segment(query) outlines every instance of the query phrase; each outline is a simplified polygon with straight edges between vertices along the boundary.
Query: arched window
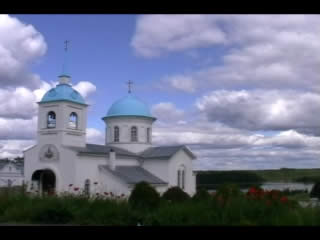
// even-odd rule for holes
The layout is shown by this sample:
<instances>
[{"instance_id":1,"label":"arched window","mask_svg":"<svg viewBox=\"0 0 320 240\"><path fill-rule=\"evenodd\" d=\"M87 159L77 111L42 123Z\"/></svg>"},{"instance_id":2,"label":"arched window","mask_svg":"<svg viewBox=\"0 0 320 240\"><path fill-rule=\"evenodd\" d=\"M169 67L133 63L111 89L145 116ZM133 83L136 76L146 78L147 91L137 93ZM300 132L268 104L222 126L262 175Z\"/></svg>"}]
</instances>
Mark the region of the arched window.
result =
<instances>
[{"instance_id":1,"label":"arched window","mask_svg":"<svg viewBox=\"0 0 320 240\"><path fill-rule=\"evenodd\" d=\"M138 127L134 126L132 127L131 128L131 141L133 142L137 142L138 141L137 136L137 128Z\"/></svg>"},{"instance_id":2,"label":"arched window","mask_svg":"<svg viewBox=\"0 0 320 240\"><path fill-rule=\"evenodd\" d=\"M114 142L119 142L119 128L120 127L116 126L114 128Z\"/></svg>"},{"instance_id":3,"label":"arched window","mask_svg":"<svg viewBox=\"0 0 320 240\"><path fill-rule=\"evenodd\" d=\"M146 130L147 132L146 133L147 143L150 143L150 128L147 128Z\"/></svg>"},{"instance_id":4,"label":"arched window","mask_svg":"<svg viewBox=\"0 0 320 240\"><path fill-rule=\"evenodd\" d=\"M84 191L85 195L89 197L90 195L90 180L88 179L85 180Z\"/></svg>"},{"instance_id":5,"label":"arched window","mask_svg":"<svg viewBox=\"0 0 320 240\"><path fill-rule=\"evenodd\" d=\"M78 127L78 117L76 113L74 112L72 112L69 117L69 127L75 129Z\"/></svg>"},{"instance_id":6,"label":"arched window","mask_svg":"<svg viewBox=\"0 0 320 240\"><path fill-rule=\"evenodd\" d=\"M47 128L55 128L56 126L56 116L55 112L51 111L48 113L47 120Z\"/></svg>"},{"instance_id":7,"label":"arched window","mask_svg":"<svg viewBox=\"0 0 320 240\"><path fill-rule=\"evenodd\" d=\"M182 165L181 165L178 170L177 173L177 183L178 187L179 187L184 190L185 188L185 167Z\"/></svg>"}]
</instances>

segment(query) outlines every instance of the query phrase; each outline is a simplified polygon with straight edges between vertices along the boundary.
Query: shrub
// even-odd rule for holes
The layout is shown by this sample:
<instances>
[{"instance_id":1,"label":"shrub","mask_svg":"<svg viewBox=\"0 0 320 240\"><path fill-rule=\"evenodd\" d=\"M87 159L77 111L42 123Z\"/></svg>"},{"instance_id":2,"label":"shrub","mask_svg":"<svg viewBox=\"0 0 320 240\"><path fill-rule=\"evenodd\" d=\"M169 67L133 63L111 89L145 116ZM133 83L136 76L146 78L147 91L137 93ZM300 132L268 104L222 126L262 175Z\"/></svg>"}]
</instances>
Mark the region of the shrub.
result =
<instances>
[{"instance_id":1,"label":"shrub","mask_svg":"<svg viewBox=\"0 0 320 240\"><path fill-rule=\"evenodd\" d=\"M129 203L132 208L137 209L147 209L149 210L158 207L160 202L160 195L152 186L145 182L141 182L137 184L136 184L128 200Z\"/></svg>"},{"instance_id":2,"label":"shrub","mask_svg":"<svg viewBox=\"0 0 320 240\"><path fill-rule=\"evenodd\" d=\"M310 197L315 198L320 198L320 181L319 181L315 183L310 193Z\"/></svg>"},{"instance_id":3,"label":"shrub","mask_svg":"<svg viewBox=\"0 0 320 240\"><path fill-rule=\"evenodd\" d=\"M222 184L217 191L215 196L221 196L225 198L226 199L232 198L233 197L237 197L242 195L241 191L237 185L233 184Z\"/></svg>"},{"instance_id":4,"label":"shrub","mask_svg":"<svg viewBox=\"0 0 320 240\"><path fill-rule=\"evenodd\" d=\"M162 196L163 199L168 201L175 202L183 202L190 199L190 196L180 188L178 187L171 187L165 192L164 193Z\"/></svg>"},{"instance_id":5,"label":"shrub","mask_svg":"<svg viewBox=\"0 0 320 240\"><path fill-rule=\"evenodd\" d=\"M64 224L69 222L73 220L73 216L69 209L66 208L63 204L59 202L54 202L52 205L48 202L34 212L32 218L31 218L33 222L41 223L60 224Z\"/></svg>"},{"instance_id":6,"label":"shrub","mask_svg":"<svg viewBox=\"0 0 320 240\"><path fill-rule=\"evenodd\" d=\"M207 201L211 199L211 196L207 190L203 188L200 188L192 198L193 200L198 201Z\"/></svg>"}]
</instances>

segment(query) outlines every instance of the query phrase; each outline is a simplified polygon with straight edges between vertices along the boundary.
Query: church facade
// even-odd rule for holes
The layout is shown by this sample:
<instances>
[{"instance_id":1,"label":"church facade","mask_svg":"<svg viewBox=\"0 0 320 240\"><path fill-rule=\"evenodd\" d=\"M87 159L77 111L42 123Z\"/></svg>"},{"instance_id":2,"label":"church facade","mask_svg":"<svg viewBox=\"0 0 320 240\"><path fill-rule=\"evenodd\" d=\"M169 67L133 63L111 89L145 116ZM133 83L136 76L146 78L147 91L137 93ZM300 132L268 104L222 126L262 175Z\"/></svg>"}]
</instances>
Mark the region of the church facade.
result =
<instances>
[{"instance_id":1,"label":"church facade","mask_svg":"<svg viewBox=\"0 0 320 240\"><path fill-rule=\"evenodd\" d=\"M151 114L146 104L130 92L124 97L112 104L107 113L102 119L105 123L105 145L87 144L86 142L87 110L88 106L79 92L72 88L70 76L64 74L59 77L59 84L47 92L39 103L37 139L37 144L24 151L24 174L25 180L28 184L29 191L44 194L81 191L89 195L98 193L111 192L116 195L124 195L128 196L136 183L143 181L147 182L153 186L161 193L173 186L178 186L190 195L194 194L196 190L195 175L193 171L192 163L197 157L185 146L152 146L152 126L156 119Z\"/></svg>"}]
</instances>

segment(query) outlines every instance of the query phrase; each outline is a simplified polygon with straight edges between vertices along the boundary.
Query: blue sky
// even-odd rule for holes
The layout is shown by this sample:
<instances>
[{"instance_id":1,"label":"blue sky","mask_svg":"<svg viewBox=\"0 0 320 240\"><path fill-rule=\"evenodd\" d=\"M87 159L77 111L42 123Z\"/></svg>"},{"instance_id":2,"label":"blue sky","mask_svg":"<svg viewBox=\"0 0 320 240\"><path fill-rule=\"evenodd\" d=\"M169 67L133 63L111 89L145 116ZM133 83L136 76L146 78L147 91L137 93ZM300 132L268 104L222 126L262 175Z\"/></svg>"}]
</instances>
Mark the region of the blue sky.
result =
<instances>
[{"instance_id":1,"label":"blue sky","mask_svg":"<svg viewBox=\"0 0 320 240\"><path fill-rule=\"evenodd\" d=\"M64 41L69 39L68 66L74 87L81 92L89 104L87 141L104 144L104 123L101 119L113 102L127 94L126 81L134 81L133 93L148 103L152 112L158 119L154 125L153 142L158 145L167 144L185 144L199 157L194 168L203 169L245 169L295 167L320 167L320 123L316 118L320 113L319 77L320 73L320 19L318 15L112 15L106 14L94 15L0 15L0 157L13 157L20 154L22 149L36 142L37 106L35 102L40 100L44 93L53 86L61 72L64 55Z\"/></svg>"},{"instance_id":2,"label":"blue sky","mask_svg":"<svg viewBox=\"0 0 320 240\"><path fill-rule=\"evenodd\" d=\"M127 93L127 87L126 83L129 79L134 82L133 91L136 95L143 99L151 105L163 101L175 102L178 107L185 108L192 104L193 96L184 96L182 101L183 94L175 92L171 93L160 91L156 89L150 88L149 84L158 80L167 74L173 74L190 69L194 69L195 61L191 58L186 58L185 53L179 53L175 55L162 58L148 59L136 56L130 44L130 42L135 30L136 15L76 15L14 15L20 20L26 23L31 24L43 35L48 45L48 49L45 55L32 65L32 71L37 72L45 81L56 81L58 76L61 72L62 64L64 57L64 40L70 40L70 50L68 54L68 68L72 77L73 84L79 81L88 80L94 83L98 89L90 98L92 103L88 120L88 125L102 130L104 129L104 123L100 118L104 116L110 106L113 102ZM140 89L144 86L148 86L149 89Z\"/></svg>"}]
</instances>

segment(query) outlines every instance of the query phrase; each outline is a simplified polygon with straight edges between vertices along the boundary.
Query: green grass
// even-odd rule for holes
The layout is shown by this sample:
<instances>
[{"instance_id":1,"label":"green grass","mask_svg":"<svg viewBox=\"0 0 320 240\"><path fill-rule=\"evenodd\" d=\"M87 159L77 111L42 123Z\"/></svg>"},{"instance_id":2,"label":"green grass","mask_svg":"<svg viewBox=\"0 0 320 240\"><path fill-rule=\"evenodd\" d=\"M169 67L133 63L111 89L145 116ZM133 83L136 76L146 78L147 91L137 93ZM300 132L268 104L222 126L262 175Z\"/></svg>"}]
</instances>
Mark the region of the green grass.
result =
<instances>
[{"instance_id":1,"label":"green grass","mask_svg":"<svg viewBox=\"0 0 320 240\"><path fill-rule=\"evenodd\" d=\"M137 223L154 226L161 225L181 225L185 226L198 225L244 225L253 226L270 225L274 226L297 225L320 225L320 208L302 208L296 202L296 200L306 198L306 195L300 195L296 194L288 197L291 201L284 203L277 201L272 202L272 205L267 205L265 200L256 200L248 198L245 194L235 191L235 195L224 189L220 195L212 196L208 199L204 199L190 200L178 203L161 200L159 207L146 211L142 209L132 209L126 200L87 199L83 197L78 197L69 195L58 197L41 197L25 195L20 192L12 193L4 193L0 194L0 223L7 223L62 224L89 225L137 225Z\"/></svg>"}]
</instances>

